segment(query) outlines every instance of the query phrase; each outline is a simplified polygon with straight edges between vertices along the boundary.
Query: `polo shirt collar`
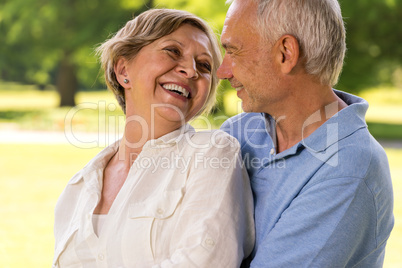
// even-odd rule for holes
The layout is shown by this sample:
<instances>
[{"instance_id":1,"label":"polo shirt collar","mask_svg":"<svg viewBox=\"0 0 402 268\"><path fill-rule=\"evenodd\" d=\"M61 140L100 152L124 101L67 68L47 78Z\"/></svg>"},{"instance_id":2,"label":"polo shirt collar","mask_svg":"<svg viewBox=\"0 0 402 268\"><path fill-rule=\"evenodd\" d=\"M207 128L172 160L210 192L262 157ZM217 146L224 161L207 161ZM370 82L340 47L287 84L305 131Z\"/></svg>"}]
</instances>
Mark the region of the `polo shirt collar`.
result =
<instances>
[{"instance_id":1,"label":"polo shirt collar","mask_svg":"<svg viewBox=\"0 0 402 268\"><path fill-rule=\"evenodd\" d=\"M304 147L314 152L322 152L332 145L345 138L355 132L359 129L367 127L365 120L365 115L368 108L368 103L364 99L342 91L334 90L335 94L343 100L348 106L337 113L329 119L309 136L301 141L297 144L282 153L288 155L295 154L299 148ZM267 132L271 137L275 145L276 142L276 131L274 126L275 122L270 115L262 114L265 118ZM315 119L311 117L312 123Z\"/></svg>"},{"instance_id":2,"label":"polo shirt collar","mask_svg":"<svg viewBox=\"0 0 402 268\"><path fill-rule=\"evenodd\" d=\"M362 128L366 128L365 115L368 108L368 102L361 98L341 91L333 90L348 106L337 113L321 126L312 134L301 142L305 147L315 152L322 152L332 145L345 138ZM322 138L326 136L326 140Z\"/></svg>"}]
</instances>

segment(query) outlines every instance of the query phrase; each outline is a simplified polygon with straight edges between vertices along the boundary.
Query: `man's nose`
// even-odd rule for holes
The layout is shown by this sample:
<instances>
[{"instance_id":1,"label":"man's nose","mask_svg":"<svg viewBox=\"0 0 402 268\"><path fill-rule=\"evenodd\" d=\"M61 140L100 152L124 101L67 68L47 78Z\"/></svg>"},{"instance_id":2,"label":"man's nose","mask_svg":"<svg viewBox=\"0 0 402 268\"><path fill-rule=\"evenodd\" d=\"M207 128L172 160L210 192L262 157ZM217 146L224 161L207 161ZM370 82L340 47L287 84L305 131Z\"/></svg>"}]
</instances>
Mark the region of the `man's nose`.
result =
<instances>
[{"instance_id":1,"label":"man's nose","mask_svg":"<svg viewBox=\"0 0 402 268\"><path fill-rule=\"evenodd\" d=\"M226 54L223 59L223 61L221 65L218 69L217 71L217 75L219 79L229 79L233 77L232 70L232 65L231 61L227 55L228 54Z\"/></svg>"}]
</instances>

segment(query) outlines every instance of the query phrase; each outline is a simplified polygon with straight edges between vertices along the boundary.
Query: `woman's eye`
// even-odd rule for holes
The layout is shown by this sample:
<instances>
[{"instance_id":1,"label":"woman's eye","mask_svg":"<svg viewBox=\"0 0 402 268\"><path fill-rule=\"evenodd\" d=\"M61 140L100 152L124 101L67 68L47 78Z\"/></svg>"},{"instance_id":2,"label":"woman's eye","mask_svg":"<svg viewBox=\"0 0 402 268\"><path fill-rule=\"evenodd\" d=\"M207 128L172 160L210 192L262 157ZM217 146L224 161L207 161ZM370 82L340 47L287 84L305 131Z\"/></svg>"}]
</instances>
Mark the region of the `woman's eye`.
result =
<instances>
[{"instance_id":1,"label":"woman's eye","mask_svg":"<svg viewBox=\"0 0 402 268\"><path fill-rule=\"evenodd\" d=\"M169 48L164 48L165 51L167 51L172 54L176 56L180 56L181 53L179 52L181 51L176 48L172 48L168 47Z\"/></svg>"},{"instance_id":2,"label":"woman's eye","mask_svg":"<svg viewBox=\"0 0 402 268\"><path fill-rule=\"evenodd\" d=\"M210 73L212 69L210 64L207 62L203 62L205 63L200 63L198 64L200 68L201 71L203 72Z\"/></svg>"}]
</instances>

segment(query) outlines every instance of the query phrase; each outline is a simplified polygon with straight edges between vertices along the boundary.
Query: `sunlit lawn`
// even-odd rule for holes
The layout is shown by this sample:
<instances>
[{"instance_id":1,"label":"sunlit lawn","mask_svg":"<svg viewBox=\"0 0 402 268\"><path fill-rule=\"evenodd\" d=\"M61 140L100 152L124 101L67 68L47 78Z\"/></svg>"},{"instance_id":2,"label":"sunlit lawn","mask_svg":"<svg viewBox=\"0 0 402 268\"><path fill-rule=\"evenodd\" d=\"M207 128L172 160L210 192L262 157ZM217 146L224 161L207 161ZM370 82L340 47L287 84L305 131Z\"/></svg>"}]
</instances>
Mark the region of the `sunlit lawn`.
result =
<instances>
[{"instance_id":1,"label":"sunlit lawn","mask_svg":"<svg viewBox=\"0 0 402 268\"><path fill-rule=\"evenodd\" d=\"M65 123L71 121L74 131L93 132L102 131L102 128L122 128L124 119L123 113L120 109L112 93L107 91L83 92L77 93L76 98L77 106L73 108L69 107L58 108L58 98L57 93L53 90L37 91L34 87L14 85L14 84L0 82L0 129L40 130L53 131L64 131Z\"/></svg>"},{"instance_id":2,"label":"sunlit lawn","mask_svg":"<svg viewBox=\"0 0 402 268\"><path fill-rule=\"evenodd\" d=\"M395 225L387 246L386 253L386 258L384 267L393 267L398 268L402 267L402 202L402 149L397 150L393 149L387 149L386 151L389 158L391 169L391 174L393 182L394 192L394 205Z\"/></svg>"},{"instance_id":3,"label":"sunlit lawn","mask_svg":"<svg viewBox=\"0 0 402 268\"><path fill-rule=\"evenodd\" d=\"M402 124L402 89L388 88L375 88L364 91L359 95L369 101L370 107L367 113L366 117L368 121L385 123L398 124Z\"/></svg>"},{"instance_id":4,"label":"sunlit lawn","mask_svg":"<svg viewBox=\"0 0 402 268\"><path fill-rule=\"evenodd\" d=\"M0 268L50 267L53 255L53 210L57 199L70 177L84 166L102 148L86 149L77 148L70 144L34 144L27 141L23 144L0 141ZM57 103L56 93L52 91L37 92L25 86L22 91L18 85L10 91L6 91L0 86L0 132L11 128L15 130L34 130L63 131L66 114L71 114L74 130L81 131L98 131L100 124L98 118L100 114L105 118L107 127L120 127L115 120L109 121L110 117L121 117L122 113L118 109L112 95L108 92L98 92L80 93L77 97L78 103L88 103L73 111L69 108L53 109ZM390 162L395 194L395 206L394 210L396 219L395 227L387 246L385 267L402 267L402 194L402 149L396 149L386 148ZM382 124L391 124L395 127L402 124L402 91L392 90L380 94L377 89L363 93L371 104L368 116L369 120ZM400 132L397 127L394 131Z\"/></svg>"},{"instance_id":5,"label":"sunlit lawn","mask_svg":"<svg viewBox=\"0 0 402 268\"><path fill-rule=\"evenodd\" d=\"M80 170L100 149L80 149L68 144L63 145L17 144L0 144L0 237L0 268L51 267L51 263L53 251L53 210L57 199L68 180L75 172Z\"/></svg>"}]
</instances>

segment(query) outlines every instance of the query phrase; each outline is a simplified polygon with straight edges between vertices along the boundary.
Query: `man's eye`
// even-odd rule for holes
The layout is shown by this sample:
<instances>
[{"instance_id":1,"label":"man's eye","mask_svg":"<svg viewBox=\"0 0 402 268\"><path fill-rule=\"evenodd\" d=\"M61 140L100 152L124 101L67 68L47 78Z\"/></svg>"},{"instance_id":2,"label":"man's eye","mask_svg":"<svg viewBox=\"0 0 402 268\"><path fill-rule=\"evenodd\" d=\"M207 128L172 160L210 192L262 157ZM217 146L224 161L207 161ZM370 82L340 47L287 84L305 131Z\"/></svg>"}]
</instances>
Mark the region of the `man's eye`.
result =
<instances>
[{"instance_id":1,"label":"man's eye","mask_svg":"<svg viewBox=\"0 0 402 268\"><path fill-rule=\"evenodd\" d=\"M204 72L210 73L212 69L210 64L207 62L203 62L205 63L200 63L198 64L201 71Z\"/></svg>"}]
</instances>

